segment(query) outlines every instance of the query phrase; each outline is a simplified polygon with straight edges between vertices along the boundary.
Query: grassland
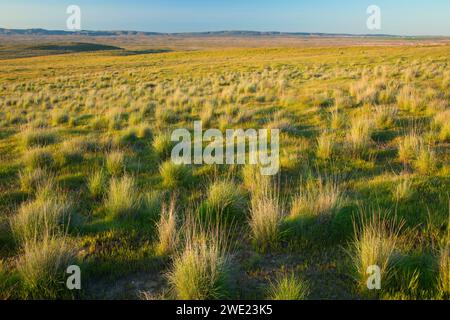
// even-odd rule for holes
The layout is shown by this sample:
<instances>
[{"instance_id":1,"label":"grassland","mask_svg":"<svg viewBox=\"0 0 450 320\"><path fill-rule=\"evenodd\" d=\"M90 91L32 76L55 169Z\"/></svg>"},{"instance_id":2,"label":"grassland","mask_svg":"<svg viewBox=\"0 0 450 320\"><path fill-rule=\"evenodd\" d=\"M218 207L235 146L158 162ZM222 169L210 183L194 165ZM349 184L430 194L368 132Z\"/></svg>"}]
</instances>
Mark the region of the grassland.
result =
<instances>
[{"instance_id":1,"label":"grassland","mask_svg":"<svg viewBox=\"0 0 450 320\"><path fill-rule=\"evenodd\" d=\"M79 53L1 60L0 74L0 299L56 298L203 299L229 298L242 299L449 299L449 151L450 45L358 46L306 48L228 48L119 56L114 52ZM173 165L168 158L172 144L167 136L174 128L191 128L201 118L205 128L281 128L281 172L274 178L261 177L252 166ZM65 288L66 267L72 263L82 267L82 291L70 291ZM383 272L381 291L366 290L366 268L378 264Z\"/></svg>"}]
</instances>

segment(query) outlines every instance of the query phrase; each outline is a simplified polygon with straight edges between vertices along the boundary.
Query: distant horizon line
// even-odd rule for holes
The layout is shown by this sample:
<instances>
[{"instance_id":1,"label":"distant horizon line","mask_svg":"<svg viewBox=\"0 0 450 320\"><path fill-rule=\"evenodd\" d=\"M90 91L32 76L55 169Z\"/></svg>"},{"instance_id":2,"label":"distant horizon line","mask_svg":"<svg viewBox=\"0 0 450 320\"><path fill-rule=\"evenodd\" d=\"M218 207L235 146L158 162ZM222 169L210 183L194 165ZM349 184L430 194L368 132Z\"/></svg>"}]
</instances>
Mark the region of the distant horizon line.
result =
<instances>
[{"instance_id":1,"label":"distant horizon line","mask_svg":"<svg viewBox=\"0 0 450 320\"><path fill-rule=\"evenodd\" d=\"M103 36L123 34L124 35L148 35L146 36L157 35L223 35L227 34L236 35L246 35L275 36L279 35L306 36L337 36L360 37L382 37L405 38L428 38L433 37L446 38L450 38L450 35L404 35L376 33L343 33L321 32L302 32L298 31L294 32L276 31L238 30L240 29L232 30L202 31L168 32L141 31L135 30L93 30L85 29L70 31L72 30L37 28L6 28L0 27L0 35L13 35L12 33L23 35L33 35L33 33L44 32L50 33L47 35L80 35Z\"/></svg>"}]
</instances>

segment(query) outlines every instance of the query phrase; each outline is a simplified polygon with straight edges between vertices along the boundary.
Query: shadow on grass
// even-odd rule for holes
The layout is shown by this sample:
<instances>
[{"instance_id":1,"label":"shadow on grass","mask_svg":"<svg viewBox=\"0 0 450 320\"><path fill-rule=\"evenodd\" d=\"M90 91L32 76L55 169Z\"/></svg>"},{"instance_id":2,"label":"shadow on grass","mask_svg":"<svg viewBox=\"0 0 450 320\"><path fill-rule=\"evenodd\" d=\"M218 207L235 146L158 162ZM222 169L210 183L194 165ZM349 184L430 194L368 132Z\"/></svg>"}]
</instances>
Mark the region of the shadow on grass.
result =
<instances>
[{"instance_id":1,"label":"shadow on grass","mask_svg":"<svg viewBox=\"0 0 450 320\"><path fill-rule=\"evenodd\" d=\"M282 226L283 240L288 243L288 247L292 250L299 250L313 248L319 250L325 246L334 246L338 244L344 245L353 235L353 221L357 208L354 206L348 206L343 208L334 214L322 217L314 216L302 216L292 217L285 220Z\"/></svg>"},{"instance_id":2,"label":"shadow on grass","mask_svg":"<svg viewBox=\"0 0 450 320\"><path fill-rule=\"evenodd\" d=\"M167 49L146 49L142 50L129 50L119 51L114 54L116 56L129 56L136 55L155 54L164 53L173 52L173 50Z\"/></svg>"}]
</instances>

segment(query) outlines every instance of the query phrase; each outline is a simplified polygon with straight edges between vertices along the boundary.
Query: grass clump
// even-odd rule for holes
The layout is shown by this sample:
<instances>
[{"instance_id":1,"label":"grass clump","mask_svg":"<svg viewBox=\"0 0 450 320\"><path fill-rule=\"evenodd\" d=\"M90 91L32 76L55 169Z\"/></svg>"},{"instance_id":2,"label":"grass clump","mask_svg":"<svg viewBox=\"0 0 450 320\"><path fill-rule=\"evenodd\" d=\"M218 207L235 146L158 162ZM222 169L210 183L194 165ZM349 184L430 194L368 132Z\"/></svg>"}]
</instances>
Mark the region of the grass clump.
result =
<instances>
[{"instance_id":1,"label":"grass clump","mask_svg":"<svg viewBox=\"0 0 450 320\"><path fill-rule=\"evenodd\" d=\"M165 160L169 158L170 158L173 146L173 143L169 134L164 133L156 136L153 141L152 145L154 150L161 160Z\"/></svg>"},{"instance_id":2,"label":"grass clump","mask_svg":"<svg viewBox=\"0 0 450 320\"><path fill-rule=\"evenodd\" d=\"M249 222L251 233L254 246L263 252L270 248L277 248L281 237L281 233L280 228L284 214L284 207L278 191L268 182L262 187L262 191L252 194Z\"/></svg>"},{"instance_id":3,"label":"grass clump","mask_svg":"<svg viewBox=\"0 0 450 320\"><path fill-rule=\"evenodd\" d=\"M290 213L291 217L304 216L326 217L334 213L344 205L345 201L344 193L343 192L337 181L331 180L325 180L324 178L320 178L315 181L309 181L300 191L293 201Z\"/></svg>"},{"instance_id":4,"label":"grass clump","mask_svg":"<svg viewBox=\"0 0 450 320\"><path fill-rule=\"evenodd\" d=\"M374 110L374 117L376 126L380 129L385 129L391 127L394 123L397 116L398 110L393 106L376 106Z\"/></svg>"},{"instance_id":5,"label":"grass clump","mask_svg":"<svg viewBox=\"0 0 450 320\"><path fill-rule=\"evenodd\" d=\"M40 129L36 130L32 129L27 129L22 135L22 142L26 148L41 147L47 146L53 144L57 142L57 134L53 131L46 129Z\"/></svg>"},{"instance_id":6,"label":"grass clump","mask_svg":"<svg viewBox=\"0 0 450 320\"><path fill-rule=\"evenodd\" d=\"M420 149L423 144L422 138L415 132L412 132L407 135L403 137L399 140L398 147L398 157L400 161L404 164L411 164L418 154Z\"/></svg>"},{"instance_id":7,"label":"grass clump","mask_svg":"<svg viewBox=\"0 0 450 320\"><path fill-rule=\"evenodd\" d=\"M253 196L263 191L270 182L269 176L265 176L261 174L259 166L255 165L248 165L248 164L242 167L242 177L244 188L249 191Z\"/></svg>"},{"instance_id":8,"label":"grass clump","mask_svg":"<svg viewBox=\"0 0 450 320\"><path fill-rule=\"evenodd\" d=\"M22 191L32 193L38 190L38 188L45 184L50 180L54 179L53 175L46 170L38 167L38 168L31 170L23 170L19 172L19 180Z\"/></svg>"},{"instance_id":9,"label":"grass clump","mask_svg":"<svg viewBox=\"0 0 450 320\"><path fill-rule=\"evenodd\" d=\"M386 288L392 275L393 266L397 244L399 243L400 235L402 224L398 227L395 224L394 219L388 219L386 214L380 212L374 211L370 213L370 217L366 217L363 212L360 213L361 217L361 224L359 227L355 225L355 235L353 243L351 245L350 254L357 276L357 281L359 288L362 292L367 292L368 271L370 266L379 266L381 274L381 284L382 288Z\"/></svg>"},{"instance_id":10,"label":"grass clump","mask_svg":"<svg viewBox=\"0 0 450 320\"><path fill-rule=\"evenodd\" d=\"M26 298L39 299L59 299L62 297L69 297L68 290L66 287L65 278L67 267L74 263L76 255L73 247L66 238L60 237L46 237L41 241L28 241L24 243L22 255L19 258L17 264L17 270L21 279L21 282Z\"/></svg>"},{"instance_id":11,"label":"grass clump","mask_svg":"<svg viewBox=\"0 0 450 320\"><path fill-rule=\"evenodd\" d=\"M53 154L49 151L44 148L36 148L28 150L25 154L23 158L28 170L33 171L31 170L39 169L48 170L54 168L55 164L55 160Z\"/></svg>"},{"instance_id":12,"label":"grass clump","mask_svg":"<svg viewBox=\"0 0 450 320\"><path fill-rule=\"evenodd\" d=\"M411 197L413 193L412 184L410 177L406 176L402 176L398 184L396 186L393 193L394 197L397 202L405 200L407 200Z\"/></svg>"},{"instance_id":13,"label":"grass clump","mask_svg":"<svg viewBox=\"0 0 450 320\"><path fill-rule=\"evenodd\" d=\"M121 218L129 216L136 213L139 210L141 201L140 196L136 187L135 179L130 176L126 175L120 178L112 178L110 182L109 190L107 196L105 200L105 206L108 213L110 215L113 217L117 217Z\"/></svg>"},{"instance_id":14,"label":"grass clump","mask_svg":"<svg viewBox=\"0 0 450 320\"><path fill-rule=\"evenodd\" d=\"M87 188L90 195L92 197L95 199L99 199L103 194L106 188L107 182L107 178L105 172L101 169L90 174L87 180Z\"/></svg>"},{"instance_id":15,"label":"grass clump","mask_svg":"<svg viewBox=\"0 0 450 320\"><path fill-rule=\"evenodd\" d=\"M122 174L124 172L125 168L125 156L123 152L119 151L113 151L108 154L106 158L106 166L108 173L112 175L113 176L118 176Z\"/></svg>"},{"instance_id":16,"label":"grass clump","mask_svg":"<svg viewBox=\"0 0 450 320\"><path fill-rule=\"evenodd\" d=\"M60 110L58 111L53 113L52 121L54 125L59 125L68 123L70 118L68 114L62 110Z\"/></svg>"},{"instance_id":17,"label":"grass clump","mask_svg":"<svg viewBox=\"0 0 450 320\"><path fill-rule=\"evenodd\" d=\"M185 186L191 182L192 174L190 168L184 165L180 165L176 164L169 160L160 165L159 171L162 178L162 182L164 187L168 188L173 189Z\"/></svg>"},{"instance_id":18,"label":"grass clump","mask_svg":"<svg viewBox=\"0 0 450 320\"><path fill-rule=\"evenodd\" d=\"M158 243L156 249L157 254L162 256L172 254L175 250L178 242L177 225L177 218L175 208L175 201L176 200L172 199L169 205L163 204L162 206L160 220L156 225L158 236Z\"/></svg>"},{"instance_id":19,"label":"grass clump","mask_svg":"<svg viewBox=\"0 0 450 320\"><path fill-rule=\"evenodd\" d=\"M435 153L430 147L422 147L419 152L417 158L414 162L414 168L421 174L425 175L433 173L436 170L437 166L437 161Z\"/></svg>"},{"instance_id":20,"label":"grass clump","mask_svg":"<svg viewBox=\"0 0 450 320\"><path fill-rule=\"evenodd\" d=\"M201 230L192 223L188 223L185 229L185 239L183 248L177 251L174 256L172 268L168 275L168 280L174 295L177 299L184 300L206 300L223 299L228 296L228 281L230 269L230 259L227 253L227 245L225 241L225 235L214 228L210 230Z\"/></svg>"},{"instance_id":21,"label":"grass clump","mask_svg":"<svg viewBox=\"0 0 450 320\"><path fill-rule=\"evenodd\" d=\"M71 201L61 195L51 196L45 195L42 191L35 200L29 202L22 205L19 209L16 215L13 216L10 221L14 237L19 243L24 243L33 240L41 240L46 237L62 234L66 231L69 225L73 208Z\"/></svg>"},{"instance_id":22,"label":"grass clump","mask_svg":"<svg viewBox=\"0 0 450 320\"><path fill-rule=\"evenodd\" d=\"M6 263L1 259L0 260L0 300L6 300L10 298L13 294L13 287L10 280L10 275L7 269Z\"/></svg>"},{"instance_id":23,"label":"grass clump","mask_svg":"<svg viewBox=\"0 0 450 320\"><path fill-rule=\"evenodd\" d=\"M205 207L202 213L212 220L218 219L219 220L232 221L243 217L246 207L246 200L244 195L240 188L231 181L223 180L225 181L216 181L209 186L207 199L204 205Z\"/></svg>"},{"instance_id":24,"label":"grass clump","mask_svg":"<svg viewBox=\"0 0 450 320\"><path fill-rule=\"evenodd\" d=\"M438 287L438 291L439 297L445 300L450 299L450 248L448 244L441 249L439 259L439 268Z\"/></svg>"},{"instance_id":25,"label":"grass clump","mask_svg":"<svg viewBox=\"0 0 450 320\"><path fill-rule=\"evenodd\" d=\"M334 149L335 149L334 136L331 135L327 133L323 133L318 137L317 141L317 145L316 154L318 158L325 160L329 159L332 157Z\"/></svg>"},{"instance_id":26,"label":"grass clump","mask_svg":"<svg viewBox=\"0 0 450 320\"><path fill-rule=\"evenodd\" d=\"M61 147L56 156L60 166L83 163L82 162L84 158L84 154L83 156L85 150L79 139L71 139L73 140L68 140L63 143Z\"/></svg>"},{"instance_id":27,"label":"grass clump","mask_svg":"<svg viewBox=\"0 0 450 320\"><path fill-rule=\"evenodd\" d=\"M349 145L350 149L354 156L366 154L372 141L371 136L373 128L372 121L368 119L361 117L353 119L349 132L347 134L347 141Z\"/></svg>"},{"instance_id":28,"label":"grass clump","mask_svg":"<svg viewBox=\"0 0 450 320\"><path fill-rule=\"evenodd\" d=\"M271 283L267 294L269 300L281 300L285 301L290 300L304 300L308 295L310 290L309 288L309 284L304 280L295 276L296 275L292 274L291 275L279 277L276 281Z\"/></svg>"},{"instance_id":29,"label":"grass clump","mask_svg":"<svg viewBox=\"0 0 450 320\"><path fill-rule=\"evenodd\" d=\"M446 142L450 142L450 110L446 110L437 113L434 118L432 126L437 133L436 133L438 141Z\"/></svg>"},{"instance_id":30,"label":"grass clump","mask_svg":"<svg viewBox=\"0 0 450 320\"><path fill-rule=\"evenodd\" d=\"M136 134L139 139L145 139L152 140L153 136L153 132L151 128L148 124L142 124L138 125L136 130L137 130Z\"/></svg>"}]
</instances>

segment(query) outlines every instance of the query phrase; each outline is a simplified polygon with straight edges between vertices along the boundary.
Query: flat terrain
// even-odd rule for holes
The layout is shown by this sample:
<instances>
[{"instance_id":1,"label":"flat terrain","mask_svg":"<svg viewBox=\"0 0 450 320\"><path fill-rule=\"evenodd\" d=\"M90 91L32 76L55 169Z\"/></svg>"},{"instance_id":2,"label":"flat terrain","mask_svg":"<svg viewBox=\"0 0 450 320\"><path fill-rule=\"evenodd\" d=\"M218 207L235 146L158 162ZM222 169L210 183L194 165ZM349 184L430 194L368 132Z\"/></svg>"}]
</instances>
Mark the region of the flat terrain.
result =
<instances>
[{"instance_id":1,"label":"flat terrain","mask_svg":"<svg viewBox=\"0 0 450 320\"><path fill-rule=\"evenodd\" d=\"M76 35L17 35L11 36L0 34L0 44L9 45L39 45L43 43L61 43L74 42L91 43L116 46L128 49L174 49L183 51L225 48L293 48L365 46L406 46L429 45L449 45L450 37L397 37L349 36L345 37L341 36L323 35L324 36L266 35L251 36L245 35L233 35L231 31L230 34L214 35L178 34L156 35L149 36L135 35L96 36Z\"/></svg>"},{"instance_id":2,"label":"flat terrain","mask_svg":"<svg viewBox=\"0 0 450 320\"><path fill-rule=\"evenodd\" d=\"M450 45L447 40L333 39L310 39L298 38L218 39L146 37L147 41L101 38L91 42L120 48L93 52L38 53L37 57L23 57L23 52L11 55L16 44L0 41L9 52L0 63L0 281L0 298L105 298L196 299L231 298L387 299L448 298L449 162ZM168 158L172 145L167 135L175 128L192 128L195 120L201 120L205 128L280 128L280 174L272 178L263 177L251 166L202 165L176 166ZM83 289L75 293L64 288L65 265L74 264L81 266ZM365 267L376 264L382 268L383 289L375 294L365 289ZM19 45L34 46L37 40L25 40ZM86 42L84 38L73 38L70 42Z\"/></svg>"}]
</instances>

